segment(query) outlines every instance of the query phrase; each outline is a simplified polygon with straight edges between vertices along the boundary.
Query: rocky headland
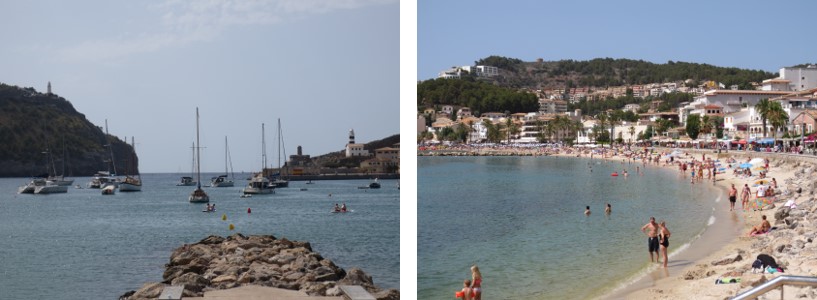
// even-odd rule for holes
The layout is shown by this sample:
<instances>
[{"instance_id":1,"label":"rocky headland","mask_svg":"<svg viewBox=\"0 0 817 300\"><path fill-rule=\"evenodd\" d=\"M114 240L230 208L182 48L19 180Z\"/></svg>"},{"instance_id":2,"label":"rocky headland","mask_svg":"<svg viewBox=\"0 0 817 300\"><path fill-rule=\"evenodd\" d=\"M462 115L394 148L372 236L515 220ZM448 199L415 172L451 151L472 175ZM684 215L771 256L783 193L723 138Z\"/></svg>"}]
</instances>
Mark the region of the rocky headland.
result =
<instances>
[{"instance_id":1,"label":"rocky headland","mask_svg":"<svg viewBox=\"0 0 817 300\"><path fill-rule=\"evenodd\" d=\"M394 289L383 290L375 286L371 277L357 267L347 271L312 250L310 243L278 239L270 235L257 235L247 236L237 233L225 238L213 235L191 245L186 244L174 250L163 274L163 281L144 284L139 290L125 293L119 299L156 299L167 285L184 285L184 296L189 297L202 296L204 292L237 287L244 285L258 285L293 290L299 290L311 296L341 296L339 285L360 285L378 299L399 299L399 291Z\"/></svg>"}]
</instances>

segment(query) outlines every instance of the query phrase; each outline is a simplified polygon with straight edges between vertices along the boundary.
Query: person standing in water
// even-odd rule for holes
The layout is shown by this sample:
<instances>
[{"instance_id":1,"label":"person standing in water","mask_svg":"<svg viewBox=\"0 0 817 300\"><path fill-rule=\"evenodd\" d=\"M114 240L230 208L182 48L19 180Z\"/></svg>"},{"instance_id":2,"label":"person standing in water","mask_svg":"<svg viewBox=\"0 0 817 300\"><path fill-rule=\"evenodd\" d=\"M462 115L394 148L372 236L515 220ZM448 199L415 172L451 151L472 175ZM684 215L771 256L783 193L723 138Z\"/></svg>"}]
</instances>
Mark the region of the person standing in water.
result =
<instances>
[{"instance_id":1,"label":"person standing in water","mask_svg":"<svg viewBox=\"0 0 817 300\"><path fill-rule=\"evenodd\" d=\"M584 213L587 216L589 216L591 213L589 206L586 206L586 209Z\"/></svg>"},{"instance_id":2,"label":"person standing in water","mask_svg":"<svg viewBox=\"0 0 817 300\"><path fill-rule=\"evenodd\" d=\"M664 258L663 263L663 267L666 268L668 264L668 257L667 250L669 243L670 232L666 227L666 222L662 220L660 223L659 235L658 235L660 242L660 248Z\"/></svg>"},{"instance_id":3,"label":"person standing in water","mask_svg":"<svg viewBox=\"0 0 817 300\"><path fill-rule=\"evenodd\" d=\"M473 293L473 299L476 300L481 300L482 291L481 288L482 276L477 265L473 265L471 268L472 274L472 282L471 286Z\"/></svg>"},{"instance_id":4,"label":"person standing in water","mask_svg":"<svg viewBox=\"0 0 817 300\"><path fill-rule=\"evenodd\" d=\"M656 260L660 258L659 253L659 243L657 235L658 235L658 224L656 224L654 217L650 217L649 222L642 227L641 231L647 235L648 239L648 251L650 256L651 262L655 262ZM653 258L653 252L657 253L656 254L656 259Z\"/></svg>"}]
</instances>

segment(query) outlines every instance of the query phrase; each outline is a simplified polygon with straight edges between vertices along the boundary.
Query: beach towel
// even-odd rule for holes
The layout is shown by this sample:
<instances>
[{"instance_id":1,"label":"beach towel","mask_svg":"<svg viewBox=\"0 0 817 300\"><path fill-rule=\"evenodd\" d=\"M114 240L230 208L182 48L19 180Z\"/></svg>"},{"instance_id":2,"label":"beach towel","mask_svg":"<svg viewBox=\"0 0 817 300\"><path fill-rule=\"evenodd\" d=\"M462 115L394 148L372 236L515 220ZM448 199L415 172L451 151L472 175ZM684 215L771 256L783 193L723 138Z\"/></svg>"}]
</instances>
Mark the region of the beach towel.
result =
<instances>
[{"instance_id":1,"label":"beach towel","mask_svg":"<svg viewBox=\"0 0 817 300\"><path fill-rule=\"evenodd\" d=\"M736 283L740 283L741 279L742 278L729 277L726 277L722 278L716 279L715 284L721 284Z\"/></svg>"}]
</instances>

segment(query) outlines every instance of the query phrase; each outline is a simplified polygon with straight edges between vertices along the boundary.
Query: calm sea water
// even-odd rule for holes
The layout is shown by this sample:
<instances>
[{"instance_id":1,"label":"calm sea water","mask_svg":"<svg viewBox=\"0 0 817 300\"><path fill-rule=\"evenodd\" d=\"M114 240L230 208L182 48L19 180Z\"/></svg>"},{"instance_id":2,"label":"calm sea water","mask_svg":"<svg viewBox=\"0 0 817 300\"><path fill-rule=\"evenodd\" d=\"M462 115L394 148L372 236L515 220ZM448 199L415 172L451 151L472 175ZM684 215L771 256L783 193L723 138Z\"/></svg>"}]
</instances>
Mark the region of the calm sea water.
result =
<instances>
[{"instance_id":1,"label":"calm sea water","mask_svg":"<svg viewBox=\"0 0 817 300\"><path fill-rule=\"evenodd\" d=\"M235 188L205 188L218 209L218 213L201 213L204 204L188 204L187 197L194 187L175 187L179 174L148 174L143 176L143 191L103 197L98 189L70 189L67 194L41 195L16 195L17 186L24 184L26 179L0 179L0 299L115 299L126 291L138 289L145 282L161 281L163 272L172 250L186 243L194 243L211 234L226 236L235 232L246 234L269 234L290 239L311 242L313 249L343 268L359 267L372 276L376 285L385 288L399 288L399 193L396 180L381 180L382 188L378 190L364 190L356 188L370 183L364 180L320 181L308 185L303 182L291 182L289 188L281 189L275 195L259 195L252 198L238 198L246 180L237 180ZM345 202L353 213L333 214L329 212L335 203ZM85 185L91 178L75 178L75 184ZM229 224L235 224L236 231L229 231ZM227 221L221 221L222 214L227 214ZM252 208L252 215L247 215L247 208Z\"/></svg>"},{"instance_id":2,"label":"calm sea water","mask_svg":"<svg viewBox=\"0 0 817 300\"><path fill-rule=\"evenodd\" d=\"M701 234L711 217L717 191L711 184L690 186L676 171L649 166L641 177L635 174L636 165L585 159L550 157L418 157L418 299L439 299L452 298L455 291L461 289L463 280L470 279L470 266L478 263L484 278L483 286L485 299L578 299L596 297L632 280L649 269L646 237L639 230L651 216L665 220L672 233L670 251L677 250ZM609 176L614 171L621 173L625 167L630 174L629 178ZM604 205L609 202L612 206L612 215L604 215ZM588 204L593 214L587 218L583 213Z\"/></svg>"}]
</instances>

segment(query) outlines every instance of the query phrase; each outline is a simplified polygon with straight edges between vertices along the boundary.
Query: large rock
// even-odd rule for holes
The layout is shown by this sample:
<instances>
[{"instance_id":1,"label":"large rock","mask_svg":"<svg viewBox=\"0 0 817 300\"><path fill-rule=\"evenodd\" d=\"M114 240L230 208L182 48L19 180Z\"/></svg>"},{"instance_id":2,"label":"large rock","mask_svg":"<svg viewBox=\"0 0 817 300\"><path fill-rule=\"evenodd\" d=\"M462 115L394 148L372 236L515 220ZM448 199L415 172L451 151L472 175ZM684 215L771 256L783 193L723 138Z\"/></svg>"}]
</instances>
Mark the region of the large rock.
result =
<instances>
[{"instance_id":1,"label":"large rock","mask_svg":"<svg viewBox=\"0 0 817 300\"><path fill-rule=\"evenodd\" d=\"M174 279L171 283L171 285L184 285L186 289L197 293L202 291L203 288L209 285L210 282L202 276L198 274L194 273L186 273Z\"/></svg>"},{"instance_id":2,"label":"large rock","mask_svg":"<svg viewBox=\"0 0 817 300\"><path fill-rule=\"evenodd\" d=\"M738 261L741 261L743 258L740 253L739 254L727 256L712 262L711 261L711 265L715 266L731 264Z\"/></svg>"},{"instance_id":3,"label":"large rock","mask_svg":"<svg viewBox=\"0 0 817 300\"><path fill-rule=\"evenodd\" d=\"M400 295L399 290L393 289L390 289L382 291L373 294L374 297L378 300L398 300L400 299Z\"/></svg>"},{"instance_id":4,"label":"large rock","mask_svg":"<svg viewBox=\"0 0 817 300\"><path fill-rule=\"evenodd\" d=\"M152 299L156 298L160 295L162 291L167 285L160 283L146 283L138 290L132 295L128 299L134 300L139 299Z\"/></svg>"},{"instance_id":5,"label":"large rock","mask_svg":"<svg viewBox=\"0 0 817 300\"><path fill-rule=\"evenodd\" d=\"M790 212L790 208L785 206L781 206L774 214L775 220L783 220L788 217Z\"/></svg>"}]
</instances>

